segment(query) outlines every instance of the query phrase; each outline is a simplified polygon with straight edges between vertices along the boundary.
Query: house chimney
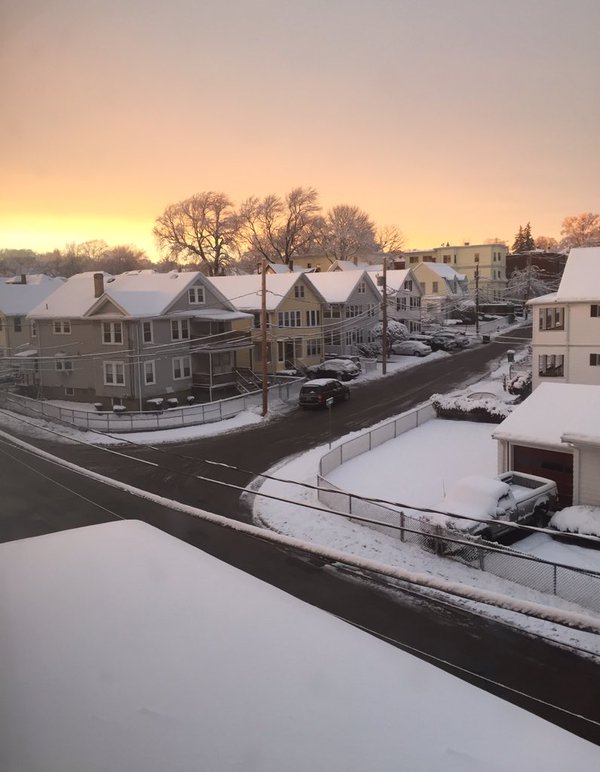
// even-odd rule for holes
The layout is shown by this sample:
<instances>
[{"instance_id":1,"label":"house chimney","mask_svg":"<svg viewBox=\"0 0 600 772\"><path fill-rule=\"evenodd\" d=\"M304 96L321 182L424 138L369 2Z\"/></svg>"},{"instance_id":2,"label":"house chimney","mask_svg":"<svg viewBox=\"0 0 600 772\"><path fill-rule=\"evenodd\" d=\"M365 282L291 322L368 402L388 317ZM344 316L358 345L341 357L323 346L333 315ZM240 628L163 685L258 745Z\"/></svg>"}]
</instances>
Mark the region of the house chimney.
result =
<instances>
[{"instance_id":1,"label":"house chimney","mask_svg":"<svg viewBox=\"0 0 600 772\"><path fill-rule=\"evenodd\" d=\"M104 292L104 277L103 273L97 272L99 273L94 273L93 277L94 281L94 297L99 298Z\"/></svg>"}]
</instances>

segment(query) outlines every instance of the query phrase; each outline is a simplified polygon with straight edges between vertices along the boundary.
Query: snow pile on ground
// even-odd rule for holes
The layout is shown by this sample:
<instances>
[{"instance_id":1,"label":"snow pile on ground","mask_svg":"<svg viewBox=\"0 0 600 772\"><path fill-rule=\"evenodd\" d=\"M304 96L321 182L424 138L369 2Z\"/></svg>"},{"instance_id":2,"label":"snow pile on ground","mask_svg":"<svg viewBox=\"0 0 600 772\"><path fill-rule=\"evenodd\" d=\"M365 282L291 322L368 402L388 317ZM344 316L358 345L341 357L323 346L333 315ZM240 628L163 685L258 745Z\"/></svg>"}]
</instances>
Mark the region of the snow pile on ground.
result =
<instances>
[{"instance_id":1,"label":"snow pile on ground","mask_svg":"<svg viewBox=\"0 0 600 772\"><path fill-rule=\"evenodd\" d=\"M563 532L583 534L600 537L600 507L585 505L578 505L566 508L554 514L549 522L551 526Z\"/></svg>"}]
</instances>

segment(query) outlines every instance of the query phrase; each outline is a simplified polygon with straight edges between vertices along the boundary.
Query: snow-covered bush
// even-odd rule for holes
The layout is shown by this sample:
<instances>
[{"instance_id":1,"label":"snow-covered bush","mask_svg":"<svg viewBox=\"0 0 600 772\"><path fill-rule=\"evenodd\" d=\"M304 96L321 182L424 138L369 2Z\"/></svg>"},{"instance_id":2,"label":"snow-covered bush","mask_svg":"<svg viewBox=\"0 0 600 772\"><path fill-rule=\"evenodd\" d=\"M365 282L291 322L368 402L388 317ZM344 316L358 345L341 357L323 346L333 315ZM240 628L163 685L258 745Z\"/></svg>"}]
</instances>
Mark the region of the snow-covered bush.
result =
<instances>
[{"instance_id":1,"label":"snow-covered bush","mask_svg":"<svg viewBox=\"0 0 600 772\"><path fill-rule=\"evenodd\" d=\"M522 372L515 375L508 379L506 388L508 392L513 395L518 396L524 399L532 393L532 372Z\"/></svg>"},{"instance_id":2,"label":"snow-covered bush","mask_svg":"<svg viewBox=\"0 0 600 772\"><path fill-rule=\"evenodd\" d=\"M464 420L480 422L500 423L511 413L511 406L492 398L470 399L465 396L449 396L434 394L431 398L437 417L455 420Z\"/></svg>"}]
</instances>

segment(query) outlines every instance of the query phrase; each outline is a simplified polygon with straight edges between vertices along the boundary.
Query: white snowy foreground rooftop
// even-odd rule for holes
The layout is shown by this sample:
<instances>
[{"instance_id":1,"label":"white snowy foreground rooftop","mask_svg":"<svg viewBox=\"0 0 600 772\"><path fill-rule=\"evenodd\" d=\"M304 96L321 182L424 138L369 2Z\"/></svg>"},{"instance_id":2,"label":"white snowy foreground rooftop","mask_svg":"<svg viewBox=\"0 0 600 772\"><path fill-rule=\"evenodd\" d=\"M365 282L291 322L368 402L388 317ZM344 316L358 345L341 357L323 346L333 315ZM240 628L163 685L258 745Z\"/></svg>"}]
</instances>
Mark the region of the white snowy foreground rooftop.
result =
<instances>
[{"instance_id":1,"label":"white snowy foreground rooftop","mask_svg":"<svg viewBox=\"0 0 600 772\"><path fill-rule=\"evenodd\" d=\"M137 771L142 772L257 771L261 772L443 770L447 772L471 770L596 770L600 756L595 746L352 627L145 524L129 521L94 526L0 545L0 768L33 772Z\"/></svg>"}]
</instances>

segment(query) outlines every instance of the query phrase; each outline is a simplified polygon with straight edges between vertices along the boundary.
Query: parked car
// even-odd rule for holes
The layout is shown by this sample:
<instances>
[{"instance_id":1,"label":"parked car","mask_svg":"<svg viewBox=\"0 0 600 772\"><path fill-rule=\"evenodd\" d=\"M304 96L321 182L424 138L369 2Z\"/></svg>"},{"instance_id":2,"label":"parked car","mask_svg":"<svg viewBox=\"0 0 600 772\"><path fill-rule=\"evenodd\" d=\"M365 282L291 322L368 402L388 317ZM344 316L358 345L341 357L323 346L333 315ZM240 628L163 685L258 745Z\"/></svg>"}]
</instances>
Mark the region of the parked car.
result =
<instances>
[{"instance_id":1,"label":"parked car","mask_svg":"<svg viewBox=\"0 0 600 772\"><path fill-rule=\"evenodd\" d=\"M508 471L494 478L476 475L471 475L460 480L452 486L441 503L435 509L446 514L430 514L426 519L433 524L468 535L494 539L511 530L514 523L525 524L547 525L548 513L556 508L558 498L557 485L553 480L515 471ZM477 521L478 519L492 519L498 521L497 525ZM457 519L451 515L461 515ZM476 520L469 520L470 515Z\"/></svg>"},{"instance_id":2,"label":"parked car","mask_svg":"<svg viewBox=\"0 0 600 772\"><path fill-rule=\"evenodd\" d=\"M399 355L417 356L424 357L432 352L431 346L421 341L415 340L406 340L404 341L397 341L391 344L391 349L393 353Z\"/></svg>"},{"instance_id":3,"label":"parked car","mask_svg":"<svg viewBox=\"0 0 600 772\"><path fill-rule=\"evenodd\" d=\"M339 358L327 360L320 364L307 367L306 372L306 377L311 379L316 378L331 378L343 381L349 381L359 376L361 371L359 367L352 360Z\"/></svg>"},{"instance_id":4,"label":"parked car","mask_svg":"<svg viewBox=\"0 0 600 772\"><path fill-rule=\"evenodd\" d=\"M321 378L308 381L302 385L299 396L299 404L302 408L315 407L319 407L323 408L328 407L327 402L329 398L333 399L333 405L337 402L348 400L350 397L350 390L348 386L336 379L328 378Z\"/></svg>"},{"instance_id":5,"label":"parked car","mask_svg":"<svg viewBox=\"0 0 600 772\"><path fill-rule=\"evenodd\" d=\"M447 331L441 331L433 334L429 345L431 346L432 350L456 351L469 346L470 342L467 336L462 333Z\"/></svg>"}]
</instances>

